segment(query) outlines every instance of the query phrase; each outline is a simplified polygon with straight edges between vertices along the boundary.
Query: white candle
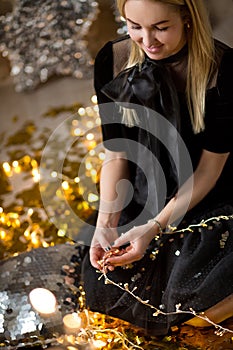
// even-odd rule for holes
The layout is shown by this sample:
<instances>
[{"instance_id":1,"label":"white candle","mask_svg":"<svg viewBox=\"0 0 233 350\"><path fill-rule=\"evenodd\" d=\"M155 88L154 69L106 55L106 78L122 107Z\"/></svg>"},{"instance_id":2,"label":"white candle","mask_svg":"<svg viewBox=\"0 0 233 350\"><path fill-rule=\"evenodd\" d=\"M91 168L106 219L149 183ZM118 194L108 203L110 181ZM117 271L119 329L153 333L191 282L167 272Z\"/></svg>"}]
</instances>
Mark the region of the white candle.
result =
<instances>
[{"instance_id":1,"label":"white candle","mask_svg":"<svg viewBox=\"0 0 233 350\"><path fill-rule=\"evenodd\" d=\"M29 294L29 299L34 309L40 313L45 314L51 314L55 312L56 308L56 299L53 293L50 291L46 289L42 288L34 288Z\"/></svg>"},{"instance_id":2,"label":"white candle","mask_svg":"<svg viewBox=\"0 0 233 350\"><path fill-rule=\"evenodd\" d=\"M77 331L80 330L80 329L82 325L82 320L81 316L77 313L71 313L73 314L68 314L63 317L63 321L65 328L66 333L72 333Z\"/></svg>"}]
</instances>

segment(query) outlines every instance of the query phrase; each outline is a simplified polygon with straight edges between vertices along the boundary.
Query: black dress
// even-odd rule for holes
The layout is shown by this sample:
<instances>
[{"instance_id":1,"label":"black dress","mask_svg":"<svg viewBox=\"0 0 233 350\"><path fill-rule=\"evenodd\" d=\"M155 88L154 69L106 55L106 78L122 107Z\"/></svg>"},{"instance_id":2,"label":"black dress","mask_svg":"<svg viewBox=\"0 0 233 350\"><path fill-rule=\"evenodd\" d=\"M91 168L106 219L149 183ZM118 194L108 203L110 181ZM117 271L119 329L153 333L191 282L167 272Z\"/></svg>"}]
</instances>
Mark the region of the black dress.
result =
<instances>
[{"instance_id":1,"label":"black dress","mask_svg":"<svg viewBox=\"0 0 233 350\"><path fill-rule=\"evenodd\" d=\"M176 305L180 304L183 311L192 309L199 312L207 309L233 293L233 218L233 183L232 179L233 167L232 141L233 127L233 95L232 91L233 71L233 50L216 41L216 59L218 67L207 91L206 98L205 130L197 134L193 132L185 98L185 71L187 64L187 47L183 48L179 53L161 61L153 62L146 58L149 67L155 63L168 72L173 91L167 91L166 99L170 95L174 108L169 110L163 107L163 86L156 84L153 100L149 101L148 95L143 88L134 94L129 101L140 105L138 114L144 121L153 120L153 111L148 114L143 108L148 107L171 120L171 135L174 129L179 130L179 137L172 141L167 134L162 138L152 131L153 123L141 128L142 122L140 126L129 127L122 122L122 116L118 109L107 103L115 101L125 102L122 92L126 86L121 85L125 77L129 80L132 72L123 70L123 80L120 72L113 81L115 64L114 46L129 41L127 37L114 42L107 43L97 56L95 66L95 86L99 104L108 104L100 108L102 123L103 140L106 147L113 151L126 151L128 157L131 180L134 190L133 196L122 212L119 224L119 232L125 232L127 228L145 223L145 221L155 216L176 192L178 187L189 177L197 165L203 149L217 153L231 152L221 175L215 186L203 200L183 217L177 224L179 230L193 224L198 224L192 231L177 232L172 235L163 235L159 242L152 241L143 258L129 268L123 267L116 268L114 272L109 272L109 278L118 283L128 283L130 291L137 287L135 294L165 313L170 313L176 310ZM177 313L170 315L152 315L156 312L117 287L110 284L105 285L103 279L99 280L99 275L91 265L87 255L83 264L83 273L87 304L92 310L102 312L128 321L146 329L150 334L157 335L166 334L172 326L183 322L193 316L182 313ZM152 164L154 154L159 161L161 171L154 170ZM177 160L181 171L179 175L173 164L177 149L179 155ZM166 193L160 189L161 180L166 182ZM179 102L172 100L172 94L174 89ZM210 219L206 225L200 226L200 221ZM173 112L179 115L177 121L177 116L171 117ZM180 147L186 151L180 153ZM187 163L183 165L188 154Z\"/></svg>"}]
</instances>

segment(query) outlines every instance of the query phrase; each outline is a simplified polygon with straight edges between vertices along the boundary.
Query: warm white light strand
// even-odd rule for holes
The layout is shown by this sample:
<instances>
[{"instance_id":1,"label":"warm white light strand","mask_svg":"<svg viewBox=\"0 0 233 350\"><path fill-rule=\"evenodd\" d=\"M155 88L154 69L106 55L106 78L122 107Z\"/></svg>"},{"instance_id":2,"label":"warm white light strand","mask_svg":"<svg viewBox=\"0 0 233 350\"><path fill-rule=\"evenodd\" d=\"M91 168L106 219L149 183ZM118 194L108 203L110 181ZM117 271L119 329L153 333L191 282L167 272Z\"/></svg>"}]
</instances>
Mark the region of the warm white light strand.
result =
<instances>
[{"instance_id":1,"label":"warm white light strand","mask_svg":"<svg viewBox=\"0 0 233 350\"><path fill-rule=\"evenodd\" d=\"M181 304L177 304L176 307L176 311L170 312L167 313L162 311L149 303L149 300L144 300L139 297L135 294L134 293L137 288L138 287L134 287L132 291L128 288L128 283L124 283L124 288L119 282L119 284L113 281L107 277L106 273L103 273L100 277L99 279L103 277L105 278L105 283L107 284L111 284L119 288L123 291L128 293L129 294L139 302L144 305L156 311L154 312L153 316L156 316L161 315L168 316L178 314L187 314L192 315L206 321L215 327L216 329L215 333L220 336L224 336L222 335L227 332L232 333L233 333L233 330L231 330L215 323L208 318L207 316L202 313L201 314L196 312L191 307L190 310L180 310Z\"/></svg>"},{"instance_id":2,"label":"warm white light strand","mask_svg":"<svg viewBox=\"0 0 233 350\"><path fill-rule=\"evenodd\" d=\"M130 291L128 283L123 284L121 283L117 283L108 278L106 270L103 270L103 272L99 278L100 280L103 276L106 284L111 284L119 288L123 291L126 292L139 302L155 311L153 316L163 315L168 316L176 314L187 314L192 315L201 319L208 322L208 323L216 328L215 335L223 336L226 332L233 333L233 331L218 324L212 321L203 313L198 313L191 308L188 310L180 310L181 304L176 304L176 311L166 313L157 308L149 303L149 300L144 300L142 299L134 293L138 289L135 287ZM202 220L199 224L195 224L191 225L184 229L178 230L176 228L172 228L172 232L164 232L168 234L175 233L187 232L185 231L193 232L193 228L206 227L208 222L216 220L216 221L233 219L233 215L226 216L222 215L223 216L213 217L206 220Z\"/></svg>"},{"instance_id":3,"label":"warm white light strand","mask_svg":"<svg viewBox=\"0 0 233 350\"><path fill-rule=\"evenodd\" d=\"M171 231L166 231L162 233L165 234L182 233L189 231L187 232L193 232L194 227L195 228L205 227L209 226L207 224L208 222L216 220L217 221L224 220L228 220L233 219L233 215L228 215L230 216L221 215L223 216L214 217L208 218L210 219L203 220L198 224L192 224L190 225L186 228L178 230L177 229L176 227L172 227L170 224L168 227Z\"/></svg>"}]
</instances>

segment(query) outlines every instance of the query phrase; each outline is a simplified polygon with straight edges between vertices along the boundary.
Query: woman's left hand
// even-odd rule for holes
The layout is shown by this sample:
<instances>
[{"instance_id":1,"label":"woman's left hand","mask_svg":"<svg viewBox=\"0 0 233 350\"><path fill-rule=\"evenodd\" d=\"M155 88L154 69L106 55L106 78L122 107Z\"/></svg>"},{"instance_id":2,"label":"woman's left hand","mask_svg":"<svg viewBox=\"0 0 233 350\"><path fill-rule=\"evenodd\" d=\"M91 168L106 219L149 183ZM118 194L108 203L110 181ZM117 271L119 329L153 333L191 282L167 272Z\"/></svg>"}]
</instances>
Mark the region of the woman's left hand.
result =
<instances>
[{"instance_id":1,"label":"woman's left hand","mask_svg":"<svg viewBox=\"0 0 233 350\"><path fill-rule=\"evenodd\" d=\"M134 227L126 233L119 237L114 243L113 249L118 248L123 245L129 243L129 245L125 248L120 250L121 255L112 255L106 259L106 264L110 267L111 265L111 270L117 266L122 266L139 260L143 257L148 246L151 241L155 235L159 233L158 227L151 222L144 225Z\"/></svg>"}]
</instances>

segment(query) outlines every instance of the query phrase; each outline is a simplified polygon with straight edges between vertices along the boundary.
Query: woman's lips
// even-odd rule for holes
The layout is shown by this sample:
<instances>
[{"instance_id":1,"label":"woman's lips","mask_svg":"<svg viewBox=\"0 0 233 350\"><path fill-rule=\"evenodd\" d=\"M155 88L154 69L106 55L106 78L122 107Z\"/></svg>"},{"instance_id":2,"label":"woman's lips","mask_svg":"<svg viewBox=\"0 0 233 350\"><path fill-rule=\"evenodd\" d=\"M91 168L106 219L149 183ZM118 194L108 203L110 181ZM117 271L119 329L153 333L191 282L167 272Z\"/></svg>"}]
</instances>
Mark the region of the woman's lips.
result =
<instances>
[{"instance_id":1,"label":"woman's lips","mask_svg":"<svg viewBox=\"0 0 233 350\"><path fill-rule=\"evenodd\" d=\"M153 54L157 53L161 51L162 45L158 45L160 46L145 47L147 52Z\"/></svg>"}]
</instances>

